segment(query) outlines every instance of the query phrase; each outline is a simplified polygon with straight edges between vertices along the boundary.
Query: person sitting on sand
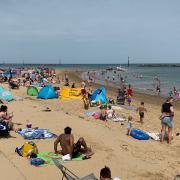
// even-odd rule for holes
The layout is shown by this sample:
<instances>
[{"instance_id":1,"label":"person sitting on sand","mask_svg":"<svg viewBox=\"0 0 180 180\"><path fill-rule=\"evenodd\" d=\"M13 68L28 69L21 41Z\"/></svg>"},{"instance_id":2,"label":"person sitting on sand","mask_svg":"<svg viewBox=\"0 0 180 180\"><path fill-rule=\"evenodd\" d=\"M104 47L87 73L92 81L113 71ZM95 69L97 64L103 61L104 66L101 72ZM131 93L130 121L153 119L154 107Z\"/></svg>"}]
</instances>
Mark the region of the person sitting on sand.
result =
<instances>
[{"instance_id":1,"label":"person sitting on sand","mask_svg":"<svg viewBox=\"0 0 180 180\"><path fill-rule=\"evenodd\" d=\"M80 153L85 153L86 157L85 155L86 158L90 158L93 154L92 150L87 145L83 137L79 138L80 139L76 142L78 143L74 143L74 137L72 133L71 135L71 130L73 130L69 127L67 127L64 129L64 133L58 136L54 143L54 151L57 155L59 153L57 149L58 144L59 142L62 149L61 153L64 155L65 155L69 154L71 158L77 157L76 156ZM83 149L81 148L82 146L83 148Z\"/></svg>"},{"instance_id":2,"label":"person sitting on sand","mask_svg":"<svg viewBox=\"0 0 180 180\"><path fill-rule=\"evenodd\" d=\"M101 110L100 115L100 120L105 121L106 123L107 119L107 114L106 107L100 107Z\"/></svg>"},{"instance_id":3,"label":"person sitting on sand","mask_svg":"<svg viewBox=\"0 0 180 180\"><path fill-rule=\"evenodd\" d=\"M5 105L2 105L0 109L0 122L5 122L6 123L9 130L13 130L13 127L14 125L12 121L13 113L12 115L8 115L7 111L8 109L9 108Z\"/></svg>"},{"instance_id":4,"label":"person sitting on sand","mask_svg":"<svg viewBox=\"0 0 180 180\"><path fill-rule=\"evenodd\" d=\"M83 80L81 83L81 88L85 89L86 88L86 84Z\"/></svg>"},{"instance_id":5,"label":"person sitting on sand","mask_svg":"<svg viewBox=\"0 0 180 180\"><path fill-rule=\"evenodd\" d=\"M129 116L128 119L127 131L127 135L130 136L132 128L132 124L133 118L132 116Z\"/></svg>"},{"instance_id":6,"label":"person sitting on sand","mask_svg":"<svg viewBox=\"0 0 180 180\"><path fill-rule=\"evenodd\" d=\"M108 99L108 103L111 104L115 104L115 102L113 98L109 97Z\"/></svg>"},{"instance_id":7,"label":"person sitting on sand","mask_svg":"<svg viewBox=\"0 0 180 180\"><path fill-rule=\"evenodd\" d=\"M73 81L71 88L75 88L75 83Z\"/></svg>"},{"instance_id":8,"label":"person sitting on sand","mask_svg":"<svg viewBox=\"0 0 180 180\"><path fill-rule=\"evenodd\" d=\"M146 108L144 106L144 102L141 102L139 107L138 107L136 111L139 112L140 119L140 123L143 123L144 115L145 112L147 112Z\"/></svg>"},{"instance_id":9,"label":"person sitting on sand","mask_svg":"<svg viewBox=\"0 0 180 180\"><path fill-rule=\"evenodd\" d=\"M162 112L161 119L160 117L162 126L161 133L161 142L165 141L164 140L165 133L166 131L167 126L168 128L168 143L171 144L172 136L173 125L174 109L172 103L173 103L173 99L172 97L168 97L168 98L165 103L163 103L161 111Z\"/></svg>"},{"instance_id":10,"label":"person sitting on sand","mask_svg":"<svg viewBox=\"0 0 180 180\"><path fill-rule=\"evenodd\" d=\"M111 171L109 167L106 166L100 170L100 180L119 180L121 179L117 177L113 178L111 176Z\"/></svg>"},{"instance_id":11,"label":"person sitting on sand","mask_svg":"<svg viewBox=\"0 0 180 180\"><path fill-rule=\"evenodd\" d=\"M19 83L16 79L9 78L8 83L9 83L9 87L12 89L19 89L20 84Z\"/></svg>"},{"instance_id":12,"label":"person sitting on sand","mask_svg":"<svg viewBox=\"0 0 180 180\"><path fill-rule=\"evenodd\" d=\"M115 117L115 111L113 110L111 105L108 105L107 116L108 119L113 119L111 118Z\"/></svg>"}]
</instances>

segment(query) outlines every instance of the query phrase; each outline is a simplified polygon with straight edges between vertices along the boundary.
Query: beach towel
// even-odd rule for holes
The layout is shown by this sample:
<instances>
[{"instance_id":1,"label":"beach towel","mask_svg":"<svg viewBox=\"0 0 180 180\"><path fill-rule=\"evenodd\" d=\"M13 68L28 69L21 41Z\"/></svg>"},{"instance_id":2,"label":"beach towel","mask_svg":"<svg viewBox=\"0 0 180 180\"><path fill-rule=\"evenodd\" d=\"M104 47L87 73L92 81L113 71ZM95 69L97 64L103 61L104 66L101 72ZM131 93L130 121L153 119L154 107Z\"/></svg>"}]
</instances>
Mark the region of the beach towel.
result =
<instances>
[{"instance_id":1,"label":"beach towel","mask_svg":"<svg viewBox=\"0 0 180 180\"><path fill-rule=\"evenodd\" d=\"M94 116L92 115L96 112L85 112L85 115L89 117L92 116Z\"/></svg>"},{"instance_id":2,"label":"beach towel","mask_svg":"<svg viewBox=\"0 0 180 180\"><path fill-rule=\"evenodd\" d=\"M125 118L120 116L117 116L113 118L112 121L117 122L123 122L127 120Z\"/></svg>"},{"instance_id":3,"label":"beach towel","mask_svg":"<svg viewBox=\"0 0 180 180\"><path fill-rule=\"evenodd\" d=\"M100 115L102 115L98 112L96 112L91 115L96 119L100 119Z\"/></svg>"},{"instance_id":4,"label":"beach towel","mask_svg":"<svg viewBox=\"0 0 180 180\"><path fill-rule=\"evenodd\" d=\"M161 134L159 133L154 133L146 132L151 138L152 139L156 141L160 141L160 138Z\"/></svg>"},{"instance_id":5,"label":"beach towel","mask_svg":"<svg viewBox=\"0 0 180 180\"><path fill-rule=\"evenodd\" d=\"M45 162L46 163L40 166L42 166L53 165L54 163L52 159L55 159L62 163L64 162L62 159L63 155L59 154L56 154L52 152L42 152L38 154L37 157L44 160ZM83 160L84 155L82 154L79 155L71 160L72 161L79 161Z\"/></svg>"},{"instance_id":6,"label":"beach towel","mask_svg":"<svg viewBox=\"0 0 180 180\"><path fill-rule=\"evenodd\" d=\"M44 139L55 138L58 136L48 131L50 130L47 129L21 129L23 130L16 132L19 134L23 137L24 137L24 139L32 140L33 139Z\"/></svg>"}]
</instances>

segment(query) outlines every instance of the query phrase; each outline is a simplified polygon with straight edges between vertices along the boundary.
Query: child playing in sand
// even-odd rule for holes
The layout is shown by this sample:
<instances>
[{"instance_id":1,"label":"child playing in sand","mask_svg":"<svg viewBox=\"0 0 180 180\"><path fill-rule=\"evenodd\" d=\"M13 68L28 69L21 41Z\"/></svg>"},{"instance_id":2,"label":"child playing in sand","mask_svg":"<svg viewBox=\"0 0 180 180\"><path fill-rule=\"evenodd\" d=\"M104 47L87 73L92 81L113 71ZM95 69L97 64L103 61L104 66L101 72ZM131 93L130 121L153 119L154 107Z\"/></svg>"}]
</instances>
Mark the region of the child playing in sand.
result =
<instances>
[{"instance_id":1,"label":"child playing in sand","mask_svg":"<svg viewBox=\"0 0 180 180\"><path fill-rule=\"evenodd\" d=\"M128 119L127 132L128 137L129 136L131 132L132 128L132 124L133 118L132 116L129 116Z\"/></svg>"},{"instance_id":2,"label":"child playing in sand","mask_svg":"<svg viewBox=\"0 0 180 180\"><path fill-rule=\"evenodd\" d=\"M137 108L137 112L139 112L140 119L140 123L143 123L144 115L145 112L147 112L146 108L144 106L144 102L141 102L139 107Z\"/></svg>"},{"instance_id":3,"label":"child playing in sand","mask_svg":"<svg viewBox=\"0 0 180 180\"><path fill-rule=\"evenodd\" d=\"M113 119L111 118L115 117L115 111L113 110L111 105L108 105L108 110L106 111L107 113L107 118L109 119Z\"/></svg>"}]
</instances>

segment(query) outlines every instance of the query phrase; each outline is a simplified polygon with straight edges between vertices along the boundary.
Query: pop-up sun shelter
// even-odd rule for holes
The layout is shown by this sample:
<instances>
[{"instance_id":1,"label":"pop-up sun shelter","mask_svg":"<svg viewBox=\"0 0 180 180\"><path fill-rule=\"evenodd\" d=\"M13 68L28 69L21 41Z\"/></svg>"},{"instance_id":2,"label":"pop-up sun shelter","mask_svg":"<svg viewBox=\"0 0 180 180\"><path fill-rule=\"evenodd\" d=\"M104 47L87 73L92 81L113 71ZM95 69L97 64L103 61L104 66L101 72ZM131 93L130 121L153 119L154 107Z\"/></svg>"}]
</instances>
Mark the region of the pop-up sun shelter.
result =
<instances>
[{"instance_id":1,"label":"pop-up sun shelter","mask_svg":"<svg viewBox=\"0 0 180 180\"><path fill-rule=\"evenodd\" d=\"M27 93L29 96L37 96L38 94L38 89L36 87L32 86L30 86L29 88L28 86Z\"/></svg>"},{"instance_id":2,"label":"pop-up sun shelter","mask_svg":"<svg viewBox=\"0 0 180 180\"><path fill-rule=\"evenodd\" d=\"M107 104L108 102L106 95L106 89L103 87L96 89L91 96L91 102L92 100L96 102L100 102L102 104Z\"/></svg>"},{"instance_id":3,"label":"pop-up sun shelter","mask_svg":"<svg viewBox=\"0 0 180 180\"><path fill-rule=\"evenodd\" d=\"M38 98L43 99L49 99L58 98L58 95L54 89L54 87L50 85L43 87L40 91L38 95Z\"/></svg>"},{"instance_id":4,"label":"pop-up sun shelter","mask_svg":"<svg viewBox=\"0 0 180 180\"><path fill-rule=\"evenodd\" d=\"M0 99L5 101L9 101L13 100L13 96L11 92L7 90L0 86Z\"/></svg>"}]
</instances>

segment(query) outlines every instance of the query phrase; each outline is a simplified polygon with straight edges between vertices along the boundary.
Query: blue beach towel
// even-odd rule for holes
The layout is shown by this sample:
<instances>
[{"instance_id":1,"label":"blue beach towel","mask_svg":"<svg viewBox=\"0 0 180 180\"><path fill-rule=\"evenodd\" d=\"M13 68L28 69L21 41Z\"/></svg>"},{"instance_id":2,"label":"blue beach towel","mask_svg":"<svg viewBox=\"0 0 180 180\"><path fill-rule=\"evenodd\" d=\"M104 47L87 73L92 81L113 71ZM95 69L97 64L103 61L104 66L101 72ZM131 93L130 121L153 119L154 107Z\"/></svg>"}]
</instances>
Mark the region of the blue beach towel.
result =
<instances>
[{"instance_id":1,"label":"blue beach towel","mask_svg":"<svg viewBox=\"0 0 180 180\"><path fill-rule=\"evenodd\" d=\"M93 115L95 112L85 112L85 115L89 117Z\"/></svg>"},{"instance_id":2,"label":"blue beach towel","mask_svg":"<svg viewBox=\"0 0 180 180\"><path fill-rule=\"evenodd\" d=\"M44 139L55 138L58 136L48 131L50 130L47 129L23 129L20 131L18 131L18 135L19 133L23 138L24 136L24 139L32 140L33 139Z\"/></svg>"}]
</instances>

